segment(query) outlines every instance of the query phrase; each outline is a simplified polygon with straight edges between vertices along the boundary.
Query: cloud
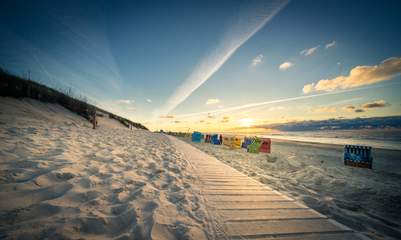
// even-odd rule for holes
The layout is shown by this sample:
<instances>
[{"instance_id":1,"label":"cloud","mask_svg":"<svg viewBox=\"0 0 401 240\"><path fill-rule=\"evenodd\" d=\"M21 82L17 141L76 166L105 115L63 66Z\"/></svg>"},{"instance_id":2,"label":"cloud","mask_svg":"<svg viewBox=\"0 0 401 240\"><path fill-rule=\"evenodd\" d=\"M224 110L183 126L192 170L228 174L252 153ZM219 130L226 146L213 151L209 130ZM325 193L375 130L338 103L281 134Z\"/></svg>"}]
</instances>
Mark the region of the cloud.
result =
<instances>
[{"instance_id":1,"label":"cloud","mask_svg":"<svg viewBox=\"0 0 401 240\"><path fill-rule=\"evenodd\" d=\"M262 63L263 61L264 56L261 54L259 54L259 55L255 57L252 61L251 66L256 66Z\"/></svg>"},{"instance_id":2,"label":"cloud","mask_svg":"<svg viewBox=\"0 0 401 240\"><path fill-rule=\"evenodd\" d=\"M317 47L308 48L310 49L305 49L300 52L301 55L307 56L311 55L316 52L319 47L320 46L315 46Z\"/></svg>"},{"instance_id":3,"label":"cloud","mask_svg":"<svg viewBox=\"0 0 401 240\"><path fill-rule=\"evenodd\" d=\"M347 105L349 106L344 106L342 109L349 112L353 112L356 108L356 107L352 105Z\"/></svg>"},{"instance_id":4,"label":"cloud","mask_svg":"<svg viewBox=\"0 0 401 240\"><path fill-rule=\"evenodd\" d=\"M152 100L151 99L147 99L145 100L149 103L152 103Z\"/></svg>"},{"instance_id":5,"label":"cloud","mask_svg":"<svg viewBox=\"0 0 401 240\"><path fill-rule=\"evenodd\" d=\"M316 84L312 83L310 84L308 84L304 85L303 89L303 93L306 94L307 94L313 91L314 89L314 85Z\"/></svg>"},{"instance_id":6,"label":"cloud","mask_svg":"<svg viewBox=\"0 0 401 240\"><path fill-rule=\"evenodd\" d=\"M210 98L212 99L208 99L206 102L206 105L211 105L215 104L220 103L220 100L216 98Z\"/></svg>"},{"instance_id":7,"label":"cloud","mask_svg":"<svg viewBox=\"0 0 401 240\"><path fill-rule=\"evenodd\" d=\"M350 72L348 76L339 76L335 78L331 79L326 79L320 80L316 83L307 84L303 88L303 92L306 94L315 91L331 91L339 89L346 89L368 85L374 84L380 82L389 80L401 74L401 58L397 57L393 57L385 60L379 64L371 66L358 66L353 68Z\"/></svg>"},{"instance_id":8,"label":"cloud","mask_svg":"<svg viewBox=\"0 0 401 240\"><path fill-rule=\"evenodd\" d=\"M369 102L371 103L366 103L362 105L362 108L366 109L373 108L382 108L388 106L389 104L383 100L377 100L379 101Z\"/></svg>"},{"instance_id":9,"label":"cloud","mask_svg":"<svg viewBox=\"0 0 401 240\"><path fill-rule=\"evenodd\" d=\"M272 111L276 111L283 110L286 108L282 106L273 106L275 107L271 107L267 110Z\"/></svg>"},{"instance_id":10,"label":"cloud","mask_svg":"<svg viewBox=\"0 0 401 240\"><path fill-rule=\"evenodd\" d=\"M328 49L335 46L336 45L336 41L331 41L333 42L328 43L325 45L325 49Z\"/></svg>"},{"instance_id":11,"label":"cloud","mask_svg":"<svg viewBox=\"0 0 401 240\"><path fill-rule=\"evenodd\" d=\"M245 109L251 109L267 105L270 105L280 103L291 102L309 99L314 98L318 98L326 96L336 95L369 89L374 89L386 87L390 85L399 85L399 82L392 83L380 85L368 86L359 88L349 89L332 92L327 92L308 95L303 95L294 97L272 100L268 101L258 102L243 104L235 106L227 107L220 109L211 110L198 112L187 113L178 115L176 116L183 117L192 117L207 114L217 114L222 113L233 112Z\"/></svg>"},{"instance_id":12,"label":"cloud","mask_svg":"<svg viewBox=\"0 0 401 240\"><path fill-rule=\"evenodd\" d=\"M214 118L214 115L210 113L208 113L208 118Z\"/></svg>"},{"instance_id":13,"label":"cloud","mask_svg":"<svg viewBox=\"0 0 401 240\"><path fill-rule=\"evenodd\" d=\"M312 110L312 112L317 113L333 113L337 112L337 108L335 107L323 106L319 106L321 107L318 107Z\"/></svg>"},{"instance_id":14,"label":"cloud","mask_svg":"<svg viewBox=\"0 0 401 240\"><path fill-rule=\"evenodd\" d=\"M359 113L364 112L369 109L374 108L381 108L389 106L390 104L383 100L378 100L376 101L375 101L363 104L359 107L352 105L344 106L342 109L349 112L354 112Z\"/></svg>"},{"instance_id":15,"label":"cloud","mask_svg":"<svg viewBox=\"0 0 401 240\"><path fill-rule=\"evenodd\" d=\"M125 99L124 99L117 100L117 103L124 104L132 104L136 101L133 100Z\"/></svg>"},{"instance_id":16,"label":"cloud","mask_svg":"<svg viewBox=\"0 0 401 240\"><path fill-rule=\"evenodd\" d=\"M164 116L159 116L159 118L164 118L169 119L176 118L172 115L162 115Z\"/></svg>"},{"instance_id":17,"label":"cloud","mask_svg":"<svg viewBox=\"0 0 401 240\"><path fill-rule=\"evenodd\" d=\"M180 123L182 122L177 120L173 122L176 124Z\"/></svg>"},{"instance_id":18,"label":"cloud","mask_svg":"<svg viewBox=\"0 0 401 240\"><path fill-rule=\"evenodd\" d=\"M261 2L259 4L249 7L248 11L235 21L236 22L228 31L221 40L219 44L203 58L193 70L191 74L187 77L183 83L177 87L173 94L168 98L165 104L161 109L157 110L156 115L164 115L169 113L185 100L197 89L202 85L221 68L226 61L246 42L256 33L284 7L289 1L285 1L273 0L275 1Z\"/></svg>"},{"instance_id":19,"label":"cloud","mask_svg":"<svg viewBox=\"0 0 401 240\"><path fill-rule=\"evenodd\" d=\"M294 66L295 65L291 62L288 61L283 63L279 66L280 71L281 70L286 70Z\"/></svg>"},{"instance_id":20,"label":"cloud","mask_svg":"<svg viewBox=\"0 0 401 240\"><path fill-rule=\"evenodd\" d=\"M230 122L230 117L226 116L224 116L220 122L222 123L226 123Z\"/></svg>"}]
</instances>

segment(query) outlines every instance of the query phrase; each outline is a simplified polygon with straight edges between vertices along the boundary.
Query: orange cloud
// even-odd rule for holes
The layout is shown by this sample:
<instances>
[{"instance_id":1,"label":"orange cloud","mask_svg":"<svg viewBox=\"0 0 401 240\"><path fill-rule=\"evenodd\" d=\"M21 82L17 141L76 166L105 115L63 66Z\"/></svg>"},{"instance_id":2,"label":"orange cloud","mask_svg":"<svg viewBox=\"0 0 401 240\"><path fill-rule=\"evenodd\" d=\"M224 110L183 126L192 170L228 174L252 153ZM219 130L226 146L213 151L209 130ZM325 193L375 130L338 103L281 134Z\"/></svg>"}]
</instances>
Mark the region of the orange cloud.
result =
<instances>
[{"instance_id":1,"label":"orange cloud","mask_svg":"<svg viewBox=\"0 0 401 240\"><path fill-rule=\"evenodd\" d=\"M333 113L337 112L337 108L335 107L330 107L322 106L324 107L319 107L315 109L312 110L312 112L317 113Z\"/></svg>"},{"instance_id":2,"label":"orange cloud","mask_svg":"<svg viewBox=\"0 0 401 240\"><path fill-rule=\"evenodd\" d=\"M368 85L380 82L389 80L401 74L401 57L393 57L385 60L378 65L368 66L357 66L351 70L348 76L339 76L333 79L325 79L321 80L316 83L307 84L303 88L303 92L306 94L315 91L331 91L339 89L346 89Z\"/></svg>"},{"instance_id":3,"label":"orange cloud","mask_svg":"<svg viewBox=\"0 0 401 240\"><path fill-rule=\"evenodd\" d=\"M353 112L356 108L356 107L352 105L347 105L349 106L345 106L344 105L343 110L350 112Z\"/></svg>"},{"instance_id":4,"label":"orange cloud","mask_svg":"<svg viewBox=\"0 0 401 240\"><path fill-rule=\"evenodd\" d=\"M383 100L377 100L379 101L369 102L371 103L366 103L362 105L362 108L366 109L371 108L380 108L388 106L389 104Z\"/></svg>"},{"instance_id":5,"label":"orange cloud","mask_svg":"<svg viewBox=\"0 0 401 240\"><path fill-rule=\"evenodd\" d=\"M223 118L220 122L222 123L226 123L230 122L230 117L226 116L224 117Z\"/></svg>"},{"instance_id":6,"label":"orange cloud","mask_svg":"<svg viewBox=\"0 0 401 240\"><path fill-rule=\"evenodd\" d=\"M170 115L163 115L165 116L160 116L160 118L164 118L171 119L175 117L171 115Z\"/></svg>"}]
</instances>

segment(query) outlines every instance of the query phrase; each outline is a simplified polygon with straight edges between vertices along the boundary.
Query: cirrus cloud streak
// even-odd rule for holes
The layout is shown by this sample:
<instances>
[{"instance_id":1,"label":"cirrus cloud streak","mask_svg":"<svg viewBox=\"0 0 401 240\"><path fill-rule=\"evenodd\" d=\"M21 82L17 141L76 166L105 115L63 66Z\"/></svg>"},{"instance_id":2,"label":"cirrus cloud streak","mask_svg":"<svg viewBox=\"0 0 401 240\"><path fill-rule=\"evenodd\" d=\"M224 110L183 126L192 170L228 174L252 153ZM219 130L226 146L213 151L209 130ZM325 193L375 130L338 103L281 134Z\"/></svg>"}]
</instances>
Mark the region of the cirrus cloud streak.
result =
<instances>
[{"instance_id":1,"label":"cirrus cloud streak","mask_svg":"<svg viewBox=\"0 0 401 240\"><path fill-rule=\"evenodd\" d=\"M262 6L254 6L248 14L246 14L239 19L238 24L234 25L228 32L217 47L198 64L186 80L181 85L177 87L175 91L167 100L165 105L160 110L156 111L156 115L163 115L167 114L173 110L184 101L197 89L207 81L213 74L219 70L222 66L237 50L266 24L270 20L289 2L285 0L284 1L276 0L274 1L265 2Z\"/></svg>"}]
</instances>

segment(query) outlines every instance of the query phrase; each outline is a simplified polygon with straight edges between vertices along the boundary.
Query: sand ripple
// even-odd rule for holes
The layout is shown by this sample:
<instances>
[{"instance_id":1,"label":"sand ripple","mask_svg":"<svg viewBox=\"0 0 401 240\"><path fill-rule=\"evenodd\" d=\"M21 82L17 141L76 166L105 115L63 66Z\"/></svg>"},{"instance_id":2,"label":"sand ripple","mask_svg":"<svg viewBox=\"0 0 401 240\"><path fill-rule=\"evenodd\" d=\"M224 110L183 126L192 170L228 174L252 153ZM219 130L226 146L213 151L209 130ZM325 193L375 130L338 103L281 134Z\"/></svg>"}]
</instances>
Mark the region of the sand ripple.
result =
<instances>
[{"instance_id":1,"label":"sand ripple","mask_svg":"<svg viewBox=\"0 0 401 240\"><path fill-rule=\"evenodd\" d=\"M165 136L141 130L131 131L108 119L100 119L100 127L95 130L84 120L59 106L41 103L30 100L23 101L5 98L0 98L1 110L0 121L6 124L0 125L0 135L2 142L0 149L0 238L59 239L73 239L77 238L94 239L205 239L207 235L204 231L207 217L196 193L191 170L179 153Z\"/></svg>"}]
</instances>

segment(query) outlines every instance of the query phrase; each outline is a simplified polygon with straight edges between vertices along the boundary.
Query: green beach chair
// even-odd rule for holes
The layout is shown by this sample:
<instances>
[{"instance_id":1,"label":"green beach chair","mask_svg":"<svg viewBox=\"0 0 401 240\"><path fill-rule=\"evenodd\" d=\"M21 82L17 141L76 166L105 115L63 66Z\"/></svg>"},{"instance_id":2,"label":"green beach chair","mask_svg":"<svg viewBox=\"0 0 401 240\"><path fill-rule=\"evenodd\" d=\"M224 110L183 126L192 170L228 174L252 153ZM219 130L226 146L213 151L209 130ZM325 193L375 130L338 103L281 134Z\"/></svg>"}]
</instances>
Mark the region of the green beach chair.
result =
<instances>
[{"instance_id":1,"label":"green beach chair","mask_svg":"<svg viewBox=\"0 0 401 240\"><path fill-rule=\"evenodd\" d=\"M259 153L259 151L262 141L258 138L255 137L250 145L247 146L247 151L250 153Z\"/></svg>"}]
</instances>

